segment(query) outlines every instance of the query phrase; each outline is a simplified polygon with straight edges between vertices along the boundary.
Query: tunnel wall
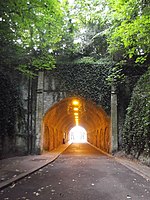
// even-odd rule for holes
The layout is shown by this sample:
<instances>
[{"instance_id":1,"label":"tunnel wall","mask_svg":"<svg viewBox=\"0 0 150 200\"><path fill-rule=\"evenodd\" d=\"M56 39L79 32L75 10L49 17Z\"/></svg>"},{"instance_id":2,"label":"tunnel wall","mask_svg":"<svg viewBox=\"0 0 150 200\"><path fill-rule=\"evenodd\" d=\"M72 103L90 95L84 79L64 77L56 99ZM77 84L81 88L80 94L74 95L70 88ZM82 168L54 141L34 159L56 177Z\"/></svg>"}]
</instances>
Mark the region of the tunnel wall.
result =
<instances>
[{"instance_id":1,"label":"tunnel wall","mask_svg":"<svg viewBox=\"0 0 150 200\"><path fill-rule=\"evenodd\" d=\"M88 134L88 142L90 143L101 150L103 150L105 152L109 153L110 151L110 134L109 130L110 132L109 124L105 125L107 126L102 127L99 129L97 129L89 133Z\"/></svg>"},{"instance_id":2,"label":"tunnel wall","mask_svg":"<svg viewBox=\"0 0 150 200\"><path fill-rule=\"evenodd\" d=\"M110 152L111 138L110 121L110 117L108 116L107 115L102 108L96 107L95 109L99 110L99 112L100 112L102 116L99 116L100 120L95 124L95 128L87 133L88 137L88 139L87 139L89 143L90 143L96 147L104 151L105 152L109 153ZM94 119L94 116L93 117Z\"/></svg>"}]
</instances>

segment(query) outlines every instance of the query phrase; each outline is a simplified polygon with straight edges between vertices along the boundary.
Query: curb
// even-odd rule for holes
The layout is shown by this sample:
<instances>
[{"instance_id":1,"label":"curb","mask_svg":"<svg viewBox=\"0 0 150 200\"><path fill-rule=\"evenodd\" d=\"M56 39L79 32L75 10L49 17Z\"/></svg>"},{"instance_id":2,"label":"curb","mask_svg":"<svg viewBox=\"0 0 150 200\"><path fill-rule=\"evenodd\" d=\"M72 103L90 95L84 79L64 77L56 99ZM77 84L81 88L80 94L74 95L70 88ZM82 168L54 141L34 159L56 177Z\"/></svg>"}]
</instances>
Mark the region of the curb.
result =
<instances>
[{"instance_id":1,"label":"curb","mask_svg":"<svg viewBox=\"0 0 150 200\"><path fill-rule=\"evenodd\" d=\"M149 170L149 174L145 173L136 167L133 167L132 164L129 164L128 161L122 160L121 158L115 157L114 158L115 160L129 169L141 176L148 181L150 181L150 168ZM144 167L149 168L147 166L143 165Z\"/></svg>"},{"instance_id":2,"label":"curb","mask_svg":"<svg viewBox=\"0 0 150 200\"><path fill-rule=\"evenodd\" d=\"M101 150L93 145L89 143L87 144L89 144L93 147L109 157L112 158L118 162L134 172L135 173L136 173L141 176L148 181L150 181L150 168L144 165L143 166L143 167L147 168L147 169L149 172L149 174L146 173L140 170L136 167L132 167L134 166L128 162L132 162L131 160L127 161L124 159L122 159L107 153ZM142 166L142 164L140 165Z\"/></svg>"}]
</instances>

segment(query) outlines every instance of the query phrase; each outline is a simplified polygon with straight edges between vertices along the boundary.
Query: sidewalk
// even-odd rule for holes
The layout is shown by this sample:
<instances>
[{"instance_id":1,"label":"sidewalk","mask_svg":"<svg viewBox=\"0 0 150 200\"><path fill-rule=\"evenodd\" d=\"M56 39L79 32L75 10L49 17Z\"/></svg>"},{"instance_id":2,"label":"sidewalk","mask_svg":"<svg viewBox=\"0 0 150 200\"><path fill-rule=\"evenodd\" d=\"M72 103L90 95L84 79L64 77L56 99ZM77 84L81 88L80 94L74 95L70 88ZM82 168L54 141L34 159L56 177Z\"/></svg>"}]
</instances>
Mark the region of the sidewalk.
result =
<instances>
[{"instance_id":1,"label":"sidewalk","mask_svg":"<svg viewBox=\"0 0 150 200\"><path fill-rule=\"evenodd\" d=\"M89 143L92 146L101 152L115 160L129 169L136 173L144 178L148 181L150 181L150 167L147 166L143 164L138 161L127 159L127 158L115 155L114 156L103 151Z\"/></svg>"},{"instance_id":2,"label":"sidewalk","mask_svg":"<svg viewBox=\"0 0 150 200\"><path fill-rule=\"evenodd\" d=\"M33 155L17 157L8 158L6 159L0 160L0 189L1 189L10 185L20 179L21 179L26 176L41 168L54 161L69 145L70 144L64 144L57 148L57 149L47 153L40 155Z\"/></svg>"},{"instance_id":3,"label":"sidewalk","mask_svg":"<svg viewBox=\"0 0 150 200\"><path fill-rule=\"evenodd\" d=\"M117 161L129 169L138 174L144 178L148 181L150 181L150 167L147 166L143 164L138 161L133 161L126 158L116 157L114 157L116 161Z\"/></svg>"}]
</instances>

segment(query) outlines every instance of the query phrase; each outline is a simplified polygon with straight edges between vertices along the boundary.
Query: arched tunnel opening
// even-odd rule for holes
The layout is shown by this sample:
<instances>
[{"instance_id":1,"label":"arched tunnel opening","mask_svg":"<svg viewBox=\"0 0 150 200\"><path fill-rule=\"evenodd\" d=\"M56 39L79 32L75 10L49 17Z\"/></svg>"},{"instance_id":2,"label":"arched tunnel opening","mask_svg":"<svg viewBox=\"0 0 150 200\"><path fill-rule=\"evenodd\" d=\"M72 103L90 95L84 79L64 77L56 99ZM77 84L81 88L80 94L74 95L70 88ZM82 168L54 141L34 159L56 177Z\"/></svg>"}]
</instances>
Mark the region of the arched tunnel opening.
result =
<instances>
[{"instance_id":1,"label":"arched tunnel opening","mask_svg":"<svg viewBox=\"0 0 150 200\"><path fill-rule=\"evenodd\" d=\"M83 143L87 142L87 132L83 127L76 125L76 126L72 128L69 132L69 143Z\"/></svg>"},{"instance_id":2,"label":"arched tunnel opening","mask_svg":"<svg viewBox=\"0 0 150 200\"><path fill-rule=\"evenodd\" d=\"M62 100L54 105L48 110L43 118L42 126L41 149L43 151L50 151L60 146L61 145L70 141L70 132L73 127L82 126L86 131L86 138L87 142L104 151L110 153L110 143L111 139L110 130L110 117L106 113L102 107L97 105L91 101L87 100L83 98L75 97L69 97L71 98L66 98Z\"/></svg>"}]
</instances>

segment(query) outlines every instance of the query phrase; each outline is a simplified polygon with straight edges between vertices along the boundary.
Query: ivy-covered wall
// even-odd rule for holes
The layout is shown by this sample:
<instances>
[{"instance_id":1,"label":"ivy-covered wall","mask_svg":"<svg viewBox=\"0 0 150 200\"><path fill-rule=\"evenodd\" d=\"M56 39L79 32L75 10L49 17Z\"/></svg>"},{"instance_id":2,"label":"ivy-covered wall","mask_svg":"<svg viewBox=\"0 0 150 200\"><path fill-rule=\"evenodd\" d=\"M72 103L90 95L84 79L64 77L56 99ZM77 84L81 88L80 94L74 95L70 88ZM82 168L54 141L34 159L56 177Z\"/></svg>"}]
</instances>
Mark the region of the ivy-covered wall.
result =
<instances>
[{"instance_id":1,"label":"ivy-covered wall","mask_svg":"<svg viewBox=\"0 0 150 200\"><path fill-rule=\"evenodd\" d=\"M99 64L81 63L76 64L74 63L70 63L68 64L59 64L57 68L54 71L54 77L55 77L63 82L62 86L62 90L64 90L68 95L66 96L80 96L86 99L92 100L94 102L98 105L101 105L105 111L109 114L110 114L110 97L111 91L110 93L111 88L106 79L108 77L109 71L109 67L108 67L103 64Z\"/></svg>"},{"instance_id":2,"label":"ivy-covered wall","mask_svg":"<svg viewBox=\"0 0 150 200\"><path fill-rule=\"evenodd\" d=\"M0 71L0 158L4 158L5 157L24 153L25 151L26 141L25 120L25 116L24 109L23 107L21 93L20 95L19 88L20 84L13 74L14 73L10 73L6 70L4 71Z\"/></svg>"},{"instance_id":3,"label":"ivy-covered wall","mask_svg":"<svg viewBox=\"0 0 150 200\"><path fill-rule=\"evenodd\" d=\"M124 124L127 111L128 105L129 105L132 93L133 90L140 76L140 75L136 76L127 76L124 80L122 84L118 84L117 92L118 94L118 136L119 146L119 150L121 150L122 149L123 131Z\"/></svg>"},{"instance_id":4,"label":"ivy-covered wall","mask_svg":"<svg viewBox=\"0 0 150 200\"><path fill-rule=\"evenodd\" d=\"M134 89L132 94L130 103L127 109L126 119L125 120L123 132L123 148L127 154L130 154L137 158L141 155L150 158L150 68L139 80L136 85Z\"/></svg>"}]
</instances>

